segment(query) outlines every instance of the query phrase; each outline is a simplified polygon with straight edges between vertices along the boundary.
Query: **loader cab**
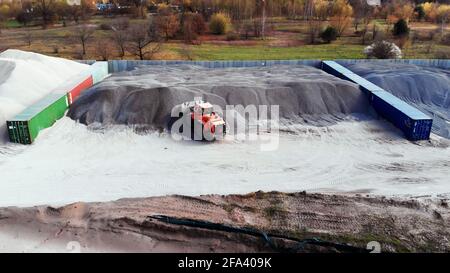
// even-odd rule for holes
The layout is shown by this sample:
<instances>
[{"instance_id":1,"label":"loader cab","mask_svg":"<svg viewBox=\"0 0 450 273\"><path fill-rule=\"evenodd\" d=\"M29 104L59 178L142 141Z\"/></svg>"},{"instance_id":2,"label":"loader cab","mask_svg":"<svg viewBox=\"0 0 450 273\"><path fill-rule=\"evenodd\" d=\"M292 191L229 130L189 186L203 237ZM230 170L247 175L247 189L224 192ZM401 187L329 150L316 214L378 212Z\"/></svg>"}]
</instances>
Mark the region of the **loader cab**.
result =
<instances>
[{"instance_id":1,"label":"loader cab","mask_svg":"<svg viewBox=\"0 0 450 273\"><path fill-rule=\"evenodd\" d=\"M213 107L210 103L200 102L201 103L196 103L190 108L191 112L200 115L211 115L214 111L213 112Z\"/></svg>"}]
</instances>

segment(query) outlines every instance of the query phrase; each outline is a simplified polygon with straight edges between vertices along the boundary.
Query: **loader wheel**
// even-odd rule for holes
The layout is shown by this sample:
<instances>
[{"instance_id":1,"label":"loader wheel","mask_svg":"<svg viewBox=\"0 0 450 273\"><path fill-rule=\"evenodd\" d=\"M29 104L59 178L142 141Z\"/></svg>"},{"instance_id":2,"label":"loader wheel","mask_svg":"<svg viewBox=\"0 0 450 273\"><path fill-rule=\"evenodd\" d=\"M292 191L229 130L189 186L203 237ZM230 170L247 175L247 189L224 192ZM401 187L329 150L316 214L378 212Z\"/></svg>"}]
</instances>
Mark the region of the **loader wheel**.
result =
<instances>
[{"instance_id":1,"label":"loader wheel","mask_svg":"<svg viewBox=\"0 0 450 273\"><path fill-rule=\"evenodd\" d=\"M215 139L215 133L212 133L210 128L203 128L203 136L202 140L207 141L214 141Z\"/></svg>"},{"instance_id":2,"label":"loader wheel","mask_svg":"<svg viewBox=\"0 0 450 273\"><path fill-rule=\"evenodd\" d=\"M220 136L219 138L223 139L225 137L226 133L226 126L224 125L219 125L221 126L216 126L216 133L215 131L216 137L219 136Z\"/></svg>"},{"instance_id":3,"label":"loader wheel","mask_svg":"<svg viewBox=\"0 0 450 273\"><path fill-rule=\"evenodd\" d=\"M191 139L199 141L204 140L203 133L204 128L203 124L199 121L197 120L193 120L191 123ZM200 130L197 130L196 132L195 128L200 128Z\"/></svg>"}]
</instances>

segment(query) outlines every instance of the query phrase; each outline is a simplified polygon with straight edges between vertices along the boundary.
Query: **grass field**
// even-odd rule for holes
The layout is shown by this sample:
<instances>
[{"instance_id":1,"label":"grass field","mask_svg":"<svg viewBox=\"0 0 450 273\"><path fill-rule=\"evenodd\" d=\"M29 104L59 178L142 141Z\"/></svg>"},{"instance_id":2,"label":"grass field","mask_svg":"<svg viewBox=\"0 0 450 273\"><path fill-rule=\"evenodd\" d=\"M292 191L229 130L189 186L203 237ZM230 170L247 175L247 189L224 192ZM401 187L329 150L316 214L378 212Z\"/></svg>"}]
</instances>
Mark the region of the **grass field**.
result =
<instances>
[{"instance_id":1,"label":"grass field","mask_svg":"<svg viewBox=\"0 0 450 273\"><path fill-rule=\"evenodd\" d=\"M4 23L4 24L6 28L17 28L23 26L16 20L9 20Z\"/></svg>"},{"instance_id":2,"label":"grass field","mask_svg":"<svg viewBox=\"0 0 450 273\"><path fill-rule=\"evenodd\" d=\"M243 46L217 45L205 43L205 44L195 46L191 46L186 50L190 50L194 60L247 60L270 59L276 60L285 59L318 59L351 58L364 58L363 53L362 55L363 46L357 45L328 44L314 45L307 45L292 47L274 47L261 45L251 46ZM171 44L166 47L166 50L177 52L179 56L183 56L184 49L178 44Z\"/></svg>"}]
</instances>

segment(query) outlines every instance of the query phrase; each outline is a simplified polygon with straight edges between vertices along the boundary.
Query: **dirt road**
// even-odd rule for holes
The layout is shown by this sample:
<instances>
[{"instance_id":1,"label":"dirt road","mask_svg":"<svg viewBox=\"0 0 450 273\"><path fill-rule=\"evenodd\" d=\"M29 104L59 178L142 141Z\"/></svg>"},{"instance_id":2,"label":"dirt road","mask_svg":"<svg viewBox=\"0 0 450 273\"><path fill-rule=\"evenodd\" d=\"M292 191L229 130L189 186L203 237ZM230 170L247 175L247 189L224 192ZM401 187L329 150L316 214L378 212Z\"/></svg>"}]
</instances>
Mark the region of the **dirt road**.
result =
<instances>
[{"instance_id":1,"label":"dirt road","mask_svg":"<svg viewBox=\"0 0 450 273\"><path fill-rule=\"evenodd\" d=\"M365 197L358 195L332 195L297 193L289 194L274 192L269 193L257 192L246 195L212 195L196 197L174 196L128 199L102 203L76 203L58 208L43 206L27 208L8 207L0 209L0 251L32 252L63 251L73 250L75 244L81 252L114 251L139 252L306 252L365 251L367 244L372 241L379 242L382 251L393 252L424 251L442 252L450 250L450 223L449 219L450 211L446 200L397 200L378 197Z\"/></svg>"}]
</instances>

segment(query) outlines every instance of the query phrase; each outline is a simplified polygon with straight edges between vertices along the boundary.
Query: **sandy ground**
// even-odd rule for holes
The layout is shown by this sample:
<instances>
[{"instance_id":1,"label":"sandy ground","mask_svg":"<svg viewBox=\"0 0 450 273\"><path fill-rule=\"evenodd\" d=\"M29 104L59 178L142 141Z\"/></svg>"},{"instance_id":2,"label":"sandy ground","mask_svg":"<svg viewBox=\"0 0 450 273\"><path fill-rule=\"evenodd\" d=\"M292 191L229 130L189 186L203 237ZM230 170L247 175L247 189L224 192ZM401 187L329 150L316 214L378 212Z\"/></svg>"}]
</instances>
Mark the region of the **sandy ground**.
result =
<instances>
[{"instance_id":1,"label":"sandy ground","mask_svg":"<svg viewBox=\"0 0 450 273\"><path fill-rule=\"evenodd\" d=\"M67 117L60 120L51 128L44 130L33 145L0 144L0 206L37 207L0 209L0 250L21 252L74 251L98 251L211 252L300 251L295 240L318 236L327 241L351 243L363 249L369 241L380 241L386 251L448 251L448 207L446 199L450 197L450 140L432 134L431 141L411 142L405 140L401 132L385 121L351 114L358 108L358 96L351 104L343 97L338 104L332 95L346 89L351 94L358 90L352 84L329 78L318 87L314 82L318 71L311 71L310 75L282 98L283 105L295 114L318 114L311 119L325 126L313 126L295 119L280 122L280 131L262 132L256 140L240 140L229 135L224 140L211 143L176 141L166 132L149 132L139 135L133 128L117 125L92 123L88 127ZM271 86L284 84L287 76L260 70L269 80L259 83L258 91L253 86L261 75L255 74L251 82L241 75L240 79L247 90L236 88L233 94L221 94L231 86L222 86L224 91L212 92L205 84L189 78L173 78L169 75L163 80L171 83L179 90L186 88L209 92L225 103L246 101L264 104L278 95L268 96ZM159 214L222 223L240 227L250 227L274 234L275 247L264 242L259 236L226 233L164 223L147 217ZM241 196L228 194L245 194L260 190L265 191L338 193L343 195L258 193ZM109 112L103 108L87 102L94 116ZM197 75L203 76L202 80L220 82L225 75ZM335 251L331 248L314 245L310 251ZM132 107L121 113L133 115ZM355 193L373 196L369 198L354 195ZM272 150L263 150L270 142ZM381 195L401 200L383 199ZM121 198L144 198L114 201ZM299 100L294 103L291 94ZM330 113L332 123L326 120Z\"/></svg>"},{"instance_id":2,"label":"sandy ground","mask_svg":"<svg viewBox=\"0 0 450 273\"><path fill-rule=\"evenodd\" d=\"M43 206L27 208L12 207L0 209L0 251L27 252L169 252L290 252L294 251L323 252L348 251L341 248L343 244L356 247L350 251L363 251L369 242L375 241L379 243L383 252L395 252L416 251L438 252L450 250L449 208L446 200L430 200L370 198L357 195L332 195L297 193L289 194L273 192L269 193L257 192L252 194L223 196L213 195L196 197L172 196L135 199L124 199L112 202L100 203L76 203L58 208ZM216 227L210 228L190 226L185 224L169 223L155 219L157 215L226 225L230 227L250 229L259 233L253 235L221 230ZM319 242L336 243L340 245L319 245L304 242L302 246L297 242L312 238ZM268 240L263 239L262 232L268 235Z\"/></svg>"},{"instance_id":3,"label":"sandy ground","mask_svg":"<svg viewBox=\"0 0 450 273\"><path fill-rule=\"evenodd\" d=\"M109 119L102 124L93 123L87 127L66 117L60 120L51 128L44 130L33 145L27 146L8 144L0 145L0 206L62 205L73 202L109 201L124 198L156 196L179 194L194 196L202 194L243 194L259 190L293 192L305 190L317 192L354 192L393 196L449 196L450 156L449 140L432 135L432 140L414 143L405 140L401 132L387 122L373 118L359 118L352 113L360 108L358 95L350 105L344 95L338 101L334 94L362 94L353 84L335 78L315 68L298 66L290 70L284 67L237 70L206 70L199 68L182 66L178 67L151 67L117 75L100 84L110 96L104 96L94 88L81 98L77 108L81 111L84 105L93 110L94 116L108 114L112 109L107 99L116 99L122 85L131 88L124 93L134 95L133 88L137 88L144 93L158 86L176 88L177 92L161 91L162 96L195 90L212 94L225 103L268 103L270 98L278 98L282 107L302 116L281 122L279 134L262 132L256 140L238 140L230 135L224 140L209 144L175 141L167 133L153 132L137 135L132 128L111 124ZM323 119L335 112L346 115L343 119L333 115L327 126L314 126L299 121L310 113L315 113L313 120ZM135 116L136 100L132 104L115 105L130 117ZM160 105L169 105L173 96L160 101ZM273 86L284 86L291 91L284 93ZM144 111L157 112L160 108L148 107ZM272 149L268 151L263 150L270 142Z\"/></svg>"},{"instance_id":4,"label":"sandy ground","mask_svg":"<svg viewBox=\"0 0 450 273\"><path fill-rule=\"evenodd\" d=\"M379 121L344 122L328 127L293 125L290 131L282 131L278 137L274 134L264 134L275 144L277 139L280 145L273 151L261 151L261 146L269 142L263 140L251 141L240 141L230 138L211 144L175 141L169 135L156 133L139 135L129 128L115 127L104 130L90 130L68 118L64 118L49 130L45 130L32 146L10 145L0 148L0 171L2 178L0 185L0 206L29 206L45 204L60 205L80 201L107 201L128 197L142 197L175 194L189 195L246 193L259 190L269 191L274 190L292 192L304 190L322 192L358 192L392 196L448 196L450 192L448 180L450 173L450 150L447 140L433 136L433 141L414 143L404 140L402 135L387 123Z\"/></svg>"}]
</instances>

